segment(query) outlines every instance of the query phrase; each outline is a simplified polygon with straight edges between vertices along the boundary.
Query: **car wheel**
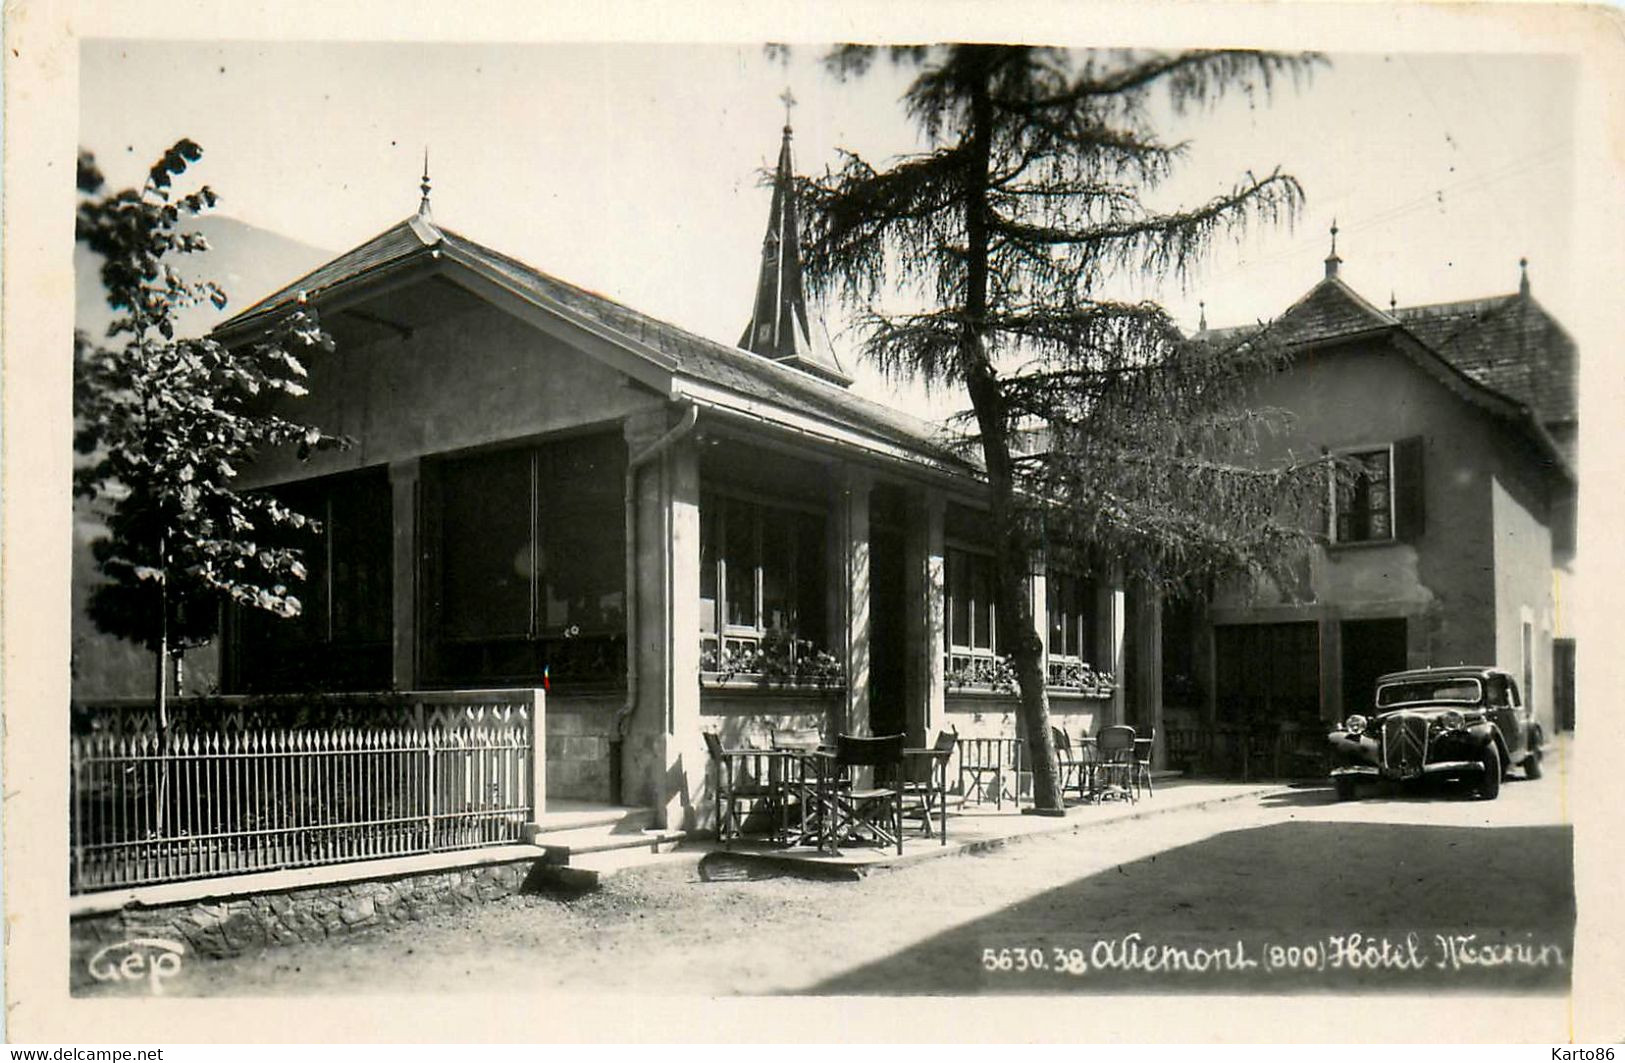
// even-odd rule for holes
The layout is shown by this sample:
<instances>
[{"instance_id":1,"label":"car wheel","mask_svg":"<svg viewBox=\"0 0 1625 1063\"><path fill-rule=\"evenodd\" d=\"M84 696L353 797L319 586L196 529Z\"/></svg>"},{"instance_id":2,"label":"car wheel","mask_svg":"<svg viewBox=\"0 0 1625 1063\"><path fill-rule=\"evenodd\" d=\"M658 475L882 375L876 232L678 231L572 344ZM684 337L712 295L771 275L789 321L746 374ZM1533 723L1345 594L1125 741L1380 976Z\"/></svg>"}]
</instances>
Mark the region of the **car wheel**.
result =
<instances>
[{"instance_id":1,"label":"car wheel","mask_svg":"<svg viewBox=\"0 0 1625 1063\"><path fill-rule=\"evenodd\" d=\"M1537 746L1530 751L1523 761L1522 765L1526 778L1530 780L1537 780L1541 778L1543 773L1542 760L1543 754L1541 749Z\"/></svg>"},{"instance_id":2,"label":"car wheel","mask_svg":"<svg viewBox=\"0 0 1625 1063\"><path fill-rule=\"evenodd\" d=\"M1356 779L1350 776L1338 776L1333 779L1333 783L1337 801L1351 801L1356 795Z\"/></svg>"},{"instance_id":3,"label":"car wheel","mask_svg":"<svg viewBox=\"0 0 1625 1063\"><path fill-rule=\"evenodd\" d=\"M1493 742L1486 745L1481 757L1483 768L1483 775L1479 790L1482 800L1494 800L1498 797L1502 776L1502 763L1499 751Z\"/></svg>"}]
</instances>

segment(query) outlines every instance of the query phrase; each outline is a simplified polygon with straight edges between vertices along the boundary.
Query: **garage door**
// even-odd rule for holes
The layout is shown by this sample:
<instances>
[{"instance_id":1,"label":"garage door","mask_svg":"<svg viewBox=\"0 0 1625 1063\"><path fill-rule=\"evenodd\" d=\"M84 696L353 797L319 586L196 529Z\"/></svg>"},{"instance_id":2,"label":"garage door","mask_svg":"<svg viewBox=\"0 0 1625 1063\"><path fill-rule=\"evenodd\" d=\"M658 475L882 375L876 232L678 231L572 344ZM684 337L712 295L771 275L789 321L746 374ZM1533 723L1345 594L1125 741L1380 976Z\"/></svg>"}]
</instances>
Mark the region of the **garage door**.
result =
<instances>
[{"instance_id":1,"label":"garage door","mask_svg":"<svg viewBox=\"0 0 1625 1063\"><path fill-rule=\"evenodd\" d=\"M1239 722L1293 719L1312 721L1320 717L1319 652L1318 625L1314 622L1274 624L1223 625L1215 626L1216 710L1220 722Z\"/></svg>"}]
</instances>

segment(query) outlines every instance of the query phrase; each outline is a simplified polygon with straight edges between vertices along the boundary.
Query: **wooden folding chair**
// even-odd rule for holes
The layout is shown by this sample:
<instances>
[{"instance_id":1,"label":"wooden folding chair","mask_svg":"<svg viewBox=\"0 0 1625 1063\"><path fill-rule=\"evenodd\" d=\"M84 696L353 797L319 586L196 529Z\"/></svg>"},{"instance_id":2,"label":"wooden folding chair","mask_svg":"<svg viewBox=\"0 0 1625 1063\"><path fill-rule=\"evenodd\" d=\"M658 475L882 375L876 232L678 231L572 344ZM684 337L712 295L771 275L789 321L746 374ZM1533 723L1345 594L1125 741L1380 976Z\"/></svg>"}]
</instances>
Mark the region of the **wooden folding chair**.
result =
<instances>
[{"instance_id":1,"label":"wooden folding chair","mask_svg":"<svg viewBox=\"0 0 1625 1063\"><path fill-rule=\"evenodd\" d=\"M932 817L935 813L939 818L939 842L945 845L947 831L946 782L947 764L954 751L958 738L956 728L939 733L929 752L914 751L906 755L907 762L903 796L905 817L917 814L921 822L923 834L927 837L932 835Z\"/></svg>"},{"instance_id":2,"label":"wooden folding chair","mask_svg":"<svg viewBox=\"0 0 1625 1063\"><path fill-rule=\"evenodd\" d=\"M835 761L842 783L833 795L834 814L830 834L832 845L838 848L841 841L866 830L877 844L895 844L897 852L901 856L903 844L902 812L905 777L903 751L907 737L903 734L875 737L862 737L842 734L837 737ZM873 778L868 785L860 785L853 769L873 768Z\"/></svg>"},{"instance_id":3,"label":"wooden folding chair","mask_svg":"<svg viewBox=\"0 0 1625 1063\"><path fill-rule=\"evenodd\" d=\"M711 759L716 766L715 806L718 839L728 848L735 837L743 833L740 809L747 806L752 811L763 805L778 814L778 833L782 835L783 817L781 788L774 769L772 754L766 751L744 748L725 749L718 734L706 731L703 735Z\"/></svg>"},{"instance_id":4,"label":"wooden folding chair","mask_svg":"<svg viewBox=\"0 0 1625 1063\"><path fill-rule=\"evenodd\" d=\"M1007 740L998 738L970 737L957 740L958 753L957 788L967 803L983 804L990 798L1000 810L1005 792L1006 767L1004 750Z\"/></svg>"}]
</instances>

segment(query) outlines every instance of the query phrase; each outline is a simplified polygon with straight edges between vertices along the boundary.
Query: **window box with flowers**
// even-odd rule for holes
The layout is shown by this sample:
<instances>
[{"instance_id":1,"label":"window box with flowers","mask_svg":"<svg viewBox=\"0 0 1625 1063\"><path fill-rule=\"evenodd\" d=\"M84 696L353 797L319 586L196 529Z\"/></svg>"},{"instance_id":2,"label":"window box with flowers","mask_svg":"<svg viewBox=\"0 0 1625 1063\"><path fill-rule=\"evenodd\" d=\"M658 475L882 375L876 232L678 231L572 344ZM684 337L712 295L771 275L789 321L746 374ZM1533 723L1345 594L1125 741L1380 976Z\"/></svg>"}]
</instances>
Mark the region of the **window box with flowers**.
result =
<instances>
[{"instance_id":1,"label":"window box with flowers","mask_svg":"<svg viewBox=\"0 0 1625 1063\"><path fill-rule=\"evenodd\" d=\"M830 692L845 688L842 662L819 645L824 631L825 525L823 513L795 503L779 503L709 491L701 499L701 685L708 689Z\"/></svg>"},{"instance_id":2,"label":"window box with flowers","mask_svg":"<svg viewBox=\"0 0 1625 1063\"><path fill-rule=\"evenodd\" d=\"M844 670L839 660L826 651L819 649L809 640L797 638L777 629L771 629L759 639L729 638L719 655L717 639L701 638L701 683L708 688L733 689L765 688L836 691L844 688Z\"/></svg>"},{"instance_id":3,"label":"window box with flowers","mask_svg":"<svg viewBox=\"0 0 1625 1063\"><path fill-rule=\"evenodd\" d=\"M1052 692L1077 695L1087 698L1110 698L1116 687L1115 679L1111 672L1094 669L1088 662L1051 659L1048 668L1048 686Z\"/></svg>"},{"instance_id":4,"label":"window box with flowers","mask_svg":"<svg viewBox=\"0 0 1625 1063\"><path fill-rule=\"evenodd\" d=\"M956 692L1006 695L1017 692L1016 674L1008 657L994 656L950 654L945 672L945 686L949 692Z\"/></svg>"}]
</instances>

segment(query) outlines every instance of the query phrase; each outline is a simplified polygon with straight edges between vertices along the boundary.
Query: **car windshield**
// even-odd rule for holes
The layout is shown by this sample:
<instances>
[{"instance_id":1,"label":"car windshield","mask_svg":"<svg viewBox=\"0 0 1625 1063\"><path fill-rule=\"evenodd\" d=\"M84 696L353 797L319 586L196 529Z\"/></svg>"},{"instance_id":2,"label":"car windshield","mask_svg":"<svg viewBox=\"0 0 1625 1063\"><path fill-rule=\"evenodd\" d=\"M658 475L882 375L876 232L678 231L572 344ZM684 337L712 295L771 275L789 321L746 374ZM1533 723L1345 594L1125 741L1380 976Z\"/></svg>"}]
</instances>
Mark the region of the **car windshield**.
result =
<instances>
[{"instance_id":1,"label":"car windshield","mask_svg":"<svg viewBox=\"0 0 1625 1063\"><path fill-rule=\"evenodd\" d=\"M1452 702L1466 704L1478 704L1481 694L1480 680L1473 678L1452 678L1450 679L1420 680L1389 684L1380 687L1377 693L1377 706L1384 707L1420 703Z\"/></svg>"}]
</instances>

